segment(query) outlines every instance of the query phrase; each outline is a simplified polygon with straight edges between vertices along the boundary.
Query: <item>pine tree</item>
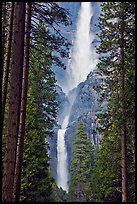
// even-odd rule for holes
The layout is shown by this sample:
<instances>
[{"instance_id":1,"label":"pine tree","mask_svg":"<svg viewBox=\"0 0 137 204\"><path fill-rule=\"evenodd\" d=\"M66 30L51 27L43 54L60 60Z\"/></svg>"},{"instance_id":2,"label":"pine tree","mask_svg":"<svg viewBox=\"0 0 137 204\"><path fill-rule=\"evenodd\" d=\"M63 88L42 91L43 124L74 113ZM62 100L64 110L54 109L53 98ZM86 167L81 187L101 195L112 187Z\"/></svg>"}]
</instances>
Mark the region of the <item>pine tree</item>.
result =
<instances>
[{"instance_id":1,"label":"pine tree","mask_svg":"<svg viewBox=\"0 0 137 204\"><path fill-rule=\"evenodd\" d=\"M76 138L73 144L74 145L73 150L73 158L71 162L71 169L70 167L71 175L70 186L69 195L69 199L72 203L72 201L77 202L87 202L92 201L92 192L90 188L91 178L94 162L94 148L90 139L91 138L88 138L85 128L82 122L80 122L78 126L78 129L76 133Z\"/></svg>"},{"instance_id":2,"label":"pine tree","mask_svg":"<svg viewBox=\"0 0 137 204\"><path fill-rule=\"evenodd\" d=\"M51 188L52 180L49 175L49 165L48 160L49 160L47 152L48 148L48 145L45 139L44 126L46 125L42 123L40 119L42 119L38 109L37 106L37 102L33 95L33 92L31 88L29 88L28 95L27 111L26 130L26 135L24 139L24 151L23 162L22 171L21 190L21 194L20 201L25 202L40 202L49 201Z\"/></svg>"},{"instance_id":3,"label":"pine tree","mask_svg":"<svg viewBox=\"0 0 137 204\"><path fill-rule=\"evenodd\" d=\"M66 26L68 23L68 18L64 9L63 9L56 3L47 2L43 4L39 3L33 3L32 8L33 12L32 13L33 18L32 23L31 41L31 45L34 49L33 50L33 54L35 57L35 61L39 62L44 55L44 69L38 62L38 68L42 69L41 73L37 70L39 76L37 81L38 83L33 83L33 95L35 99L37 107L39 118L40 128L42 125L42 130L45 135L52 135L53 131L53 127L55 122L56 112L56 108L57 104L55 100L56 99L56 95L54 87L56 80L53 72L49 69L45 69L45 66L51 65L51 63L55 63L60 66L65 66L58 57L54 56L50 53L56 50L63 57L67 57L67 50L63 48L68 45L65 39L55 27L53 24L58 22L60 24L64 23ZM18 181L16 181L17 177L17 173L21 173L20 172L19 168L15 167L15 163L22 154L23 146L23 139L21 143L21 150L19 154L19 149L17 149L18 133L20 138L21 131L24 132L25 124L20 116L22 116L22 107L20 111L20 106L22 106L24 97L21 100L21 91L23 94L24 88L22 85L22 81L24 45L24 37L25 5L24 3L16 2L15 5L15 9L13 27L13 34L12 55L12 59L11 63L12 67L10 75L11 75L10 86L10 91L9 112L7 130L6 145L3 143L5 150L5 154L3 184L3 201L12 201L13 184L14 180L17 185L20 185ZM48 43L46 55L45 54L45 48L39 50L39 46L37 46L37 35L38 33L42 40L38 43L42 43L41 47ZM19 119L21 118L20 122L24 126L20 132L19 127ZM53 29L51 33L44 30L43 27L45 27L46 22L47 29L51 31L51 27ZM39 21L43 25L42 30L39 26ZM40 51L38 59L37 57L36 51ZM45 144L45 155L47 151L47 146ZM47 96L44 95L45 89L47 90ZM46 73L45 79L42 74L44 70L44 74ZM42 124L46 124L47 124L45 128L43 128ZM19 192L14 195L19 197ZM32 74L32 78L38 76ZM46 64L45 62L45 58L47 58ZM38 90L40 94L36 94ZM5 131L6 124L3 130ZM21 163L19 165L21 169ZM36 91L35 88L35 84L36 84ZM43 89L41 92L41 87ZM10 187L7 186L10 184ZM8 191L8 194L5 192ZM17 45L17 41L19 42ZM7 181L9 180L13 182ZM3 41L4 43L4 36ZM4 25L3 28L4 31ZM48 175L47 178L48 181Z\"/></svg>"},{"instance_id":4,"label":"pine tree","mask_svg":"<svg viewBox=\"0 0 137 204\"><path fill-rule=\"evenodd\" d=\"M41 39L41 43L39 43L39 34L37 37L38 42L33 45L38 49L31 48L30 59L30 67L29 88L27 109L26 126L26 133L24 143L24 148L23 167L22 171L21 194L21 201L33 202L46 202L50 201L50 195L52 191L52 184L53 180L50 173L49 168L48 145L46 141L47 136L51 137L53 133L53 128L56 121L56 111L57 107L55 87L56 82L54 73L51 69L51 61L47 60L50 53L51 53L49 47L43 44L43 39ZM43 50L44 55L42 58L39 50ZM45 29L43 25L40 25L41 29Z\"/></svg>"},{"instance_id":5,"label":"pine tree","mask_svg":"<svg viewBox=\"0 0 137 204\"><path fill-rule=\"evenodd\" d=\"M121 164L120 160L121 156L120 151L119 151L121 147L120 144L120 137L117 130L119 124L117 119L114 126L114 123L111 127L110 125L109 130L108 130L103 133L103 138L100 145L102 147L98 148L98 149L95 162L95 167L93 170L93 179L92 186L94 197L94 201L99 202L121 202Z\"/></svg>"},{"instance_id":6,"label":"pine tree","mask_svg":"<svg viewBox=\"0 0 137 204\"><path fill-rule=\"evenodd\" d=\"M126 5L122 4L120 10L121 15L120 30L121 39L120 48L120 63L121 81L120 90L121 104L120 103L121 107L122 121L121 130L121 153L122 153L121 157L122 175L122 202L127 202L128 199L127 194L128 193L127 190L127 130L126 132L127 127L126 123L125 106L125 102L124 98L125 92L125 50L124 52L125 44L125 40L124 36L125 32L125 18L124 20L125 15L124 14L125 10L125 6Z\"/></svg>"},{"instance_id":7,"label":"pine tree","mask_svg":"<svg viewBox=\"0 0 137 204\"><path fill-rule=\"evenodd\" d=\"M24 40L25 18L25 4L21 2L16 2L15 5L15 9L13 27L14 27L13 34L13 39L12 60L12 65L10 87L10 91L9 112L8 117L7 136L6 141L5 156L4 165L3 186L3 201L6 202L11 202L12 200L12 196L14 177L14 170L16 159L16 148L18 132L19 114L20 107L21 89L22 76L23 64L24 44Z\"/></svg>"},{"instance_id":8,"label":"pine tree","mask_svg":"<svg viewBox=\"0 0 137 204\"><path fill-rule=\"evenodd\" d=\"M103 77L102 82L100 89L102 100L106 100L108 104L108 110L101 116L100 123L102 127L102 132L103 137L108 137L112 134L115 139L116 135L121 135L121 162L122 194L122 201L124 202L128 200L127 196L128 192L127 191L129 183L127 183L127 176L129 173L129 167L127 170L127 162L130 163L131 154L129 155L130 148L134 149L133 143L130 142L134 140L134 134L132 131L132 137L128 127L132 126L134 131L134 115L130 116L130 120L131 121L127 120L130 115L129 110L131 108L134 114L134 95L132 95L132 101L133 102L129 103L130 98L130 94L128 85L127 81L131 80L131 74L132 76L132 81L130 87L134 85L134 44L134 11L134 2L107 2L102 4L102 12L99 25L101 31L99 36L101 41L98 51L101 55L100 56L100 61L98 65L100 73ZM127 104L133 104L127 107ZM118 131L121 130L121 133Z\"/></svg>"},{"instance_id":9,"label":"pine tree","mask_svg":"<svg viewBox=\"0 0 137 204\"><path fill-rule=\"evenodd\" d=\"M32 24L32 29L31 38L35 43L35 39L37 42L37 35L39 35L46 43L48 40L48 45L52 51L52 55L49 55L48 58L52 60L52 63L59 67L66 68L66 66L63 61L62 59L66 57L68 57L69 51L69 46L70 44L66 38L62 34L60 29L62 25L66 26L70 24L68 13L65 9L60 6L58 2L48 2L44 3L38 2L36 2L32 4L33 13L32 15L33 19ZM39 23L46 26L46 31L43 29L42 31L40 25L39 27ZM41 49L41 53L43 53L42 51Z\"/></svg>"},{"instance_id":10,"label":"pine tree","mask_svg":"<svg viewBox=\"0 0 137 204\"><path fill-rule=\"evenodd\" d=\"M13 201L18 203L20 194L21 176L21 172L23 156L24 138L25 132L25 128L26 110L27 96L28 82L29 64L29 58L30 40L30 36L31 18L31 3L26 3L26 7L25 26L25 33L24 52L24 58L23 71L22 90L21 102L20 117L19 129L18 138L17 150L16 157L15 174L13 192Z\"/></svg>"}]
</instances>

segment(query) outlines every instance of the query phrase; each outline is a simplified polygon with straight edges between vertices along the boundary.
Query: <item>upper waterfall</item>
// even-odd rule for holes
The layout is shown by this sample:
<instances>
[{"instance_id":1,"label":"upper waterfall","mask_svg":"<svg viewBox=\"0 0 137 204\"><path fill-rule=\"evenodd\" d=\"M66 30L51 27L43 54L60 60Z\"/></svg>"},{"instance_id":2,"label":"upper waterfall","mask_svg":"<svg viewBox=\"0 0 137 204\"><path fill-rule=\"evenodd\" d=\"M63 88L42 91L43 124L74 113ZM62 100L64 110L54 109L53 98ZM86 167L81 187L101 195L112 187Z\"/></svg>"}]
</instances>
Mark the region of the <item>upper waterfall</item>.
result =
<instances>
[{"instance_id":1,"label":"upper waterfall","mask_svg":"<svg viewBox=\"0 0 137 204\"><path fill-rule=\"evenodd\" d=\"M98 56L94 47L92 44L95 38L94 33L92 33L91 28L91 22L93 15L93 11L91 6L91 2L81 2L81 5L80 10L78 16L76 31L74 36L72 48L70 52L70 58L67 69L68 80L67 81L62 88L63 90L66 94L71 90L76 87L81 82L85 81L88 74L95 68L98 61Z\"/></svg>"}]
</instances>

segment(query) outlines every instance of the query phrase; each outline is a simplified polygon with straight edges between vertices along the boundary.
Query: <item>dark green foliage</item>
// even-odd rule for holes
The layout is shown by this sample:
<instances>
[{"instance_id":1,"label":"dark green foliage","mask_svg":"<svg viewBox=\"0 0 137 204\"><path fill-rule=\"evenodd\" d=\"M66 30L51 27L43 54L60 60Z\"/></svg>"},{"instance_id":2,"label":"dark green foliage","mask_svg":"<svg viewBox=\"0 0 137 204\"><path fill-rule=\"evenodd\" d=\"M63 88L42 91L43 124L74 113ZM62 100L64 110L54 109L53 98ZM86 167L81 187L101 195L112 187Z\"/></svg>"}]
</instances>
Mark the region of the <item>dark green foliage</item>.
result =
<instances>
[{"instance_id":1,"label":"dark green foliage","mask_svg":"<svg viewBox=\"0 0 137 204\"><path fill-rule=\"evenodd\" d=\"M121 201L121 164L120 139L119 134L117 134L117 125L115 122L115 128L114 126L104 133L104 137L101 142L101 146L98 150L97 154L97 158L95 162L95 166L93 176L93 180L92 187L94 190L94 197L95 201L110 202Z\"/></svg>"},{"instance_id":2,"label":"dark green foliage","mask_svg":"<svg viewBox=\"0 0 137 204\"><path fill-rule=\"evenodd\" d=\"M66 193L67 192L62 189L63 188L58 188L55 182L53 182L52 186L51 201L49 202L68 202L68 194Z\"/></svg>"},{"instance_id":3,"label":"dark green foliage","mask_svg":"<svg viewBox=\"0 0 137 204\"><path fill-rule=\"evenodd\" d=\"M40 2L33 2L32 5L31 31L30 35L31 41L31 45L30 56L29 63L30 61L29 86L27 108L26 127L26 131L24 145L24 151L22 169L21 194L20 200L27 202L44 202L51 201L51 195L53 191L53 187L54 181L51 175L49 164L49 158L48 153L49 149L46 139L47 136L52 136L53 132L53 128L56 122L56 114L57 107L55 85L56 81L55 79L55 75L51 69L52 64L55 63L59 66L64 68L64 65L61 59L67 57L69 44L65 38L61 34L59 28L57 30L57 26L62 25L67 26L69 22L68 16L65 10L58 5L58 3L52 2L38 3ZM9 3L5 2L6 3L2 2L2 29L3 33L2 40L2 45L3 57L5 50L5 41L7 33L6 29L9 15ZM6 125L4 126L3 133L3 155L4 153ZM65 200L66 199L64 193L60 196ZM5 122L7 119L7 105L6 108L6 113Z\"/></svg>"},{"instance_id":4,"label":"dark green foliage","mask_svg":"<svg viewBox=\"0 0 137 204\"><path fill-rule=\"evenodd\" d=\"M91 138L88 138L85 128L82 122L80 122L78 126L78 129L76 133L76 138L74 142L73 151L73 158L71 162L71 167L70 169L71 173L71 177L69 193L69 200L75 202L79 202L79 201L83 202L87 202L92 201L92 192L90 186L91 188L91 180L92 182L91 175L93 170L94 160L94 148L90 139Z\"/></svg>"},{"instance_id":5,"label":"dark green foliage","mask_svg":"<svg viewBox=\"0 0 137 204\"><path fill-rule=\"evenodd\" d=\"M48 201L49 197L49 193L51 190L51 179L49 176L49 170L48 157L47 153L48 145L45 140L44 128L42 123L40 123L38 110L35 103L36 102L32 94L32 90L30 89L29 88L28 96L27 111L26 132L24 144L24 154L22 171L22 175L21 196L21 200L24 201L30 202L43 201Z\"/></svg>"},{"instance_id":6,"label":"dark green foliage","mask_svg":"<svg viewBox=\"0 0 137 204\"><path fill-rule=\"evenodd\" d=\"M60 26L66 26L70 24L69 16L66 10L59 6L60 5L56 2L47 2L43 3L39 2L33 2L32 6L33 12L32 28L32 32L31 37L33 41L38 41L37 37L39 34L39 41L40 43L42 38L45 45L48 41L48 45L51 51L53 51L51 56L51 54L47 56L50 61L56 65L65 69L66 67L62 60L62 58L68 57L69 51L69 46L70 44L65 37L61 34L60 30ZM46 27L46 31L45 29L41 29L41 26L39 26L39 23L43 25ZM44 54L43 50L40 50L41 54L41 58Z\"/></svg>"},{"instance_id":7,"label":"dark green foliage","mask_svg":"<svg viewBox=\"0 0 137 204\"><path fill-rule=\"evenodd\" d=\"M29 90L28 96L27 111L26 132L25 138L23 166L22 173L22 183L21 196L22 194L21 200L34 202L39 201L49 201L50 197L52 182L52 180L49 174L49 164L48 149L48 145L46 141L46 134L52 132L52 127L54 123L53 119L53 117L51 122L49 118L49 123L45 123L45 118L43 112L42 105L39 100L34 98L34 94L31 88ZM40 92L37 92L37 97L40 96ZM50 117L50 112L48 112L48 113Z\"/></svg>"},{"instance_id":8,"label":"dark green foliage","mask_svg":"<svg viewBox=\"0 0 137 204\"><path fill-rule=\"evenodd\" d=\"M55 87L55 82L56 82L54 73L51 70L51 61L46 58L50 53L50 50L48 46L44 46L43 42L39 43L39 36L37 36L38 42L33 45L37 48L40 50L31 49L30 75L29 82L29 88L27 104L26 131L25 139L24 144L24 155L22 173L21 196L21 201L34 202L45 202L50 201L50 197L52 190L52 184L53 180L51 176L49 167L48 144L46 141L46 136L52 136L53 132L53 128L56 121L56 111L57 107ZM44 58L41 58L41 54L39 50L43 51L45 54ZM45 28L41 25L40 25L43 29Z\"/></svg>"},{"instance_id":9,"label":"dark green foliage","mask_svg":"<svg viewBox=\"0 0 137 204\"><path fill-rule=\"evenodd\" d=\"M127 127L127 136L126 140L127 144L127 158L128 198L130 202L134 201L135 197L135 185L134 187L135 179L134 173L135 171L135 162L134 158L135 154L134 152L135 148L134 143L135 131L135 127L134 123L135 119L135 71L135 47L134 43L135 33L135 2L102 2L102 13L100 17L100 21L99 26L101 30L99 37L100 37L101 42L98 48L98 53L100 53L100 61L98 65L100 72L99 72L102 77L102 82L100 87L98 87L101 97L99 98L103 101L107 101L107 112L98 115L98 121L100 124L100 134L104 137L101 143L101 147L99 150L95 168L94 173L96 189L95 197L97 201L108 202L121 202L121 131L121 127L124 121ZM124 66L124 94L121 98L121 73L122 75L121 65ZM122 36L123 31L124 33L124 64L122 64L121 56ZM121 108L121 103L124 108L124 116ZM121 29L124 23L124 30Z\"/></svg>"},{"instance_id":10,"label":"dark green foliage","mask_svg":"<svg viewBox=\"0 0 137 204\"><path fill-rule=\"evenodd\" d=\"M39 43L40 36L38 34L37 39L38 42L34 44L32 49L31 50L30 73L31 71L30 77L30 81L29 81L31 88L32 86L33 93L37 101L37 106L43 118L43 123L46 124L45 127L45 134L49 136L53 135L53 127L55 123L57 105L58 105L56 101L56 96L55 85L56 81L54 72L51 70L51 66L52 60L48 57L51 55L51 51L49 47L49 46L44 45L44 41L45 40L41 39L42 43ZM44 26L40 24L41 29L45 30ZM44 55L41 56L41 54L40 50L42 50L44 54Z\"/></svg>"}]
</instances>

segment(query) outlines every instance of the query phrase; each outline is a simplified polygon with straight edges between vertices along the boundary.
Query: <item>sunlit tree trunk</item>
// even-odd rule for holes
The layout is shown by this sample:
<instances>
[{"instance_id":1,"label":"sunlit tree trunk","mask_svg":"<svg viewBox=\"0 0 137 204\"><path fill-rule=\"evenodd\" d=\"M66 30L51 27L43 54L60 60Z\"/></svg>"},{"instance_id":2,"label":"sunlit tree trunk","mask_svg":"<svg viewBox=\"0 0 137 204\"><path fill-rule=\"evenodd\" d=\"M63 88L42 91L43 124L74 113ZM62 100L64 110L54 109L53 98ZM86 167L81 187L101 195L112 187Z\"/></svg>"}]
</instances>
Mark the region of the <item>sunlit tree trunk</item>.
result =
<instances>
[{"instance_id":1,"label":"sunlit tree trunk","mask_svg":"<svg viewBox=\"0 0 137 204\"><path fill-rule=\"evenodd\" d=\"M4 121L5 105L6 104L7 88L8 81L9 71L10 62L11 52L11 48L12 36L13 22L14 6L14 2L11 2L10 5L10 12L9 23L8 28L6 48L5 59L4 67L3 72L2 89L2 124ZM3 60L4 62L4 59Z\"/></svg>"},{"instance_id":2,"label":"sunlit tree trunk","mask_svg":"<svg viewBox=\"0 0 137 204\"><path fill-rule=\"evenodd\" d=\"M3 195L2 193L3 198L3 202L12 202L12 194L13 190L14 176L16 157L16 153L17 141L19 121L20 103L21 94L22 78L23 63L24 47L24 41L25 19L25 3L23 2L15 2L15 8L13 26L13 36L12 55L12 59L11 64L12 68L11 70L10 91L9 108L7 129L6 140L5 156L4 163L3 184Z\"/></svg>"},{"instance_id":3,"label":"sunlit tree trunk","mask_svg":"<svg viewBox=\"0 0 137 204\"><path fill-rule=\"evenodd\" d=\"M16 157L15 176L14 180L13 199L14 202L19 202L20 193L21 181L21 173L23 156L24 138L25 132L25 128L26 110L27 95L28 85L28 80L29 62L29 57L30 39L30 35L31 17L31 2L27 2L26 4L26 8L25 25L25 38L24 57L24 61L23 72L22 91L21 103L20 120L18 138L17 150Z\"/></svg>"}]
</instances>

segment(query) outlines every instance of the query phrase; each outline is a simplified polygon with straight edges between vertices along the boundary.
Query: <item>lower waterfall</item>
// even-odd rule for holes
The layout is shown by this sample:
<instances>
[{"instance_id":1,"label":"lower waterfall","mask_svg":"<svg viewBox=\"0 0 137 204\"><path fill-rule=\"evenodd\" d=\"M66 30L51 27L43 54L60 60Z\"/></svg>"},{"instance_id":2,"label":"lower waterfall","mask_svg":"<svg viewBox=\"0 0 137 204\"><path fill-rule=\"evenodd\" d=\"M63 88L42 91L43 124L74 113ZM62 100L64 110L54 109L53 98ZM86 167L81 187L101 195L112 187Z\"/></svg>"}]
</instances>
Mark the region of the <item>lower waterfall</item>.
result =
<instances>
[{"instance_id":1,"label":"lower waterfall","mask_svg":"<svg viewBox=\"0 0 137 204\"><path fill-rule=\"evenodd\" d=\"M57 175L58 175L57 179L57 183L58 187L63 187L61 188L67 192L68 192L68 175L67 158L67 152L65 144L65 133L67 128L69 116L66 116L62 124L61 129L58 130L57 141L57 159L58 157L57 166Z\"/></svg>"}]
</instances>

